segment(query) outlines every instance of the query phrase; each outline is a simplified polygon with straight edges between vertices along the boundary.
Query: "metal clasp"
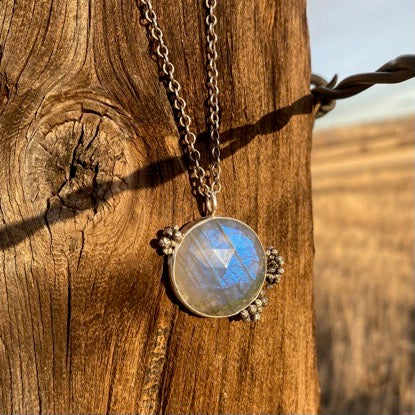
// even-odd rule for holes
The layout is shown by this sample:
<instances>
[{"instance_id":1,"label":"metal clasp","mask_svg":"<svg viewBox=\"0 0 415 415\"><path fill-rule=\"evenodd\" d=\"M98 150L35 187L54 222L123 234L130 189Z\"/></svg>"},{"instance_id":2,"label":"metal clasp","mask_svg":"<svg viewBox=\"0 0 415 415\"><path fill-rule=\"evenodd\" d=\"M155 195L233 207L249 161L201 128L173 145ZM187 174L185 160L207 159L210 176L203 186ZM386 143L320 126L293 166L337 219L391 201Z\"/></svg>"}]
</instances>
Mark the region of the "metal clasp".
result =
<instances>
[{"instance_id":1,"label":"metal clasp","mask_svg":"<svg viewBox=\"0 0 415 415\"><path fill-rule=\"evenodd\" d=\"M212 191L209 191L206 195L205 203L206 209L206 215L209 216L214 216L217 208L217 203L216 192Z\"/></svg>"}]
</instances>

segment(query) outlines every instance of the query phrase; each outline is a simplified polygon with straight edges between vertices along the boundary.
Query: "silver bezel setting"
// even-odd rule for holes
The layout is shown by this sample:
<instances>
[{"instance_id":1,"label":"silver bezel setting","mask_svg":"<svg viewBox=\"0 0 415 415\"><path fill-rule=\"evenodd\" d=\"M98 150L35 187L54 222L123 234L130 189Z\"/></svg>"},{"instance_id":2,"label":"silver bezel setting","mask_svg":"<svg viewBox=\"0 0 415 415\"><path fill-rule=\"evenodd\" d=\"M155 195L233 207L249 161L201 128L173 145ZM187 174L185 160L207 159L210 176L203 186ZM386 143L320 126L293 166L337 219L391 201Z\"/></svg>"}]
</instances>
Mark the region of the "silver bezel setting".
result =
<instances>
[{"instance_id":1,"label":"silver bezel setting","mask_svg":"<svg viewBox=\"0 0 415 415\"><path fill-rule=\"evenodd\" d=\"M201 317L218 318L226 318L238 315L243 310L251 304L258 296L263 288L266 279L267 261L266 252L256 232L252 228L242 221L230 217L210 216L193 221L186 225L180 230L183 235L181 242L176 246L172 254L168 256L168 269L170 284L176 296L180 303L193 313ZM183 297L178 289L175 279L174 269L177 253L183 241L190 232L202 224L215 219L225 219L240 223L251 231L255 235L263 253L262 257L264 262L264 272L263 279L257 291L249 300L234 313L227 315L219 315L221 316L207 314L199 311L190 306Z\"/></svg>"}]
</instances>

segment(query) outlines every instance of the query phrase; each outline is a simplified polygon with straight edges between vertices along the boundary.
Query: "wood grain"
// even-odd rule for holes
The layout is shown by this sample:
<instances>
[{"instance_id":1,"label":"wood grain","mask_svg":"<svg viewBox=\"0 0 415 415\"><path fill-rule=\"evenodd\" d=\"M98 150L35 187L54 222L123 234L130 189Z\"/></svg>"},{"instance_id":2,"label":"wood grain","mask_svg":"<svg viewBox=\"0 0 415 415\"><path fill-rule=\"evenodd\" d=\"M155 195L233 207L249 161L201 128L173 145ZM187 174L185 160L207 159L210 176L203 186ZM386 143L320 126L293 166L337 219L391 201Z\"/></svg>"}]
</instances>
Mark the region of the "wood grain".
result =
<instances>
[{"instance_id":1,"label":"wood grain","mask_svg":"<svg viewBox=\"0 0 415 415\"><path fill-rule=\"evenodd\" d=\"M313 248L310 167L312 115L309 94L310 65L305 1L223 0L218 5L219 60L223 151L223 190L219 196L219 214L236 217L254 228L266 245L276 244L287 261L287 272L281 285L270 293L270 305L257 325L222 319L203 319L189 314L178 306L163 275L163 259L156 254L152 241L160 229L172 223L183 224L199 216L198 205L192 196L172 111L150 50L145 27L140 22L140 12L133 0L24 0L1 0L0 13L0 413L316 413L319 399L314 348L312 269ZM205 126L204 11L202 2L159 0L154 5L193 119L204 164L208 158L208 143L203 138Z\"/></svg>"}]
</instances>

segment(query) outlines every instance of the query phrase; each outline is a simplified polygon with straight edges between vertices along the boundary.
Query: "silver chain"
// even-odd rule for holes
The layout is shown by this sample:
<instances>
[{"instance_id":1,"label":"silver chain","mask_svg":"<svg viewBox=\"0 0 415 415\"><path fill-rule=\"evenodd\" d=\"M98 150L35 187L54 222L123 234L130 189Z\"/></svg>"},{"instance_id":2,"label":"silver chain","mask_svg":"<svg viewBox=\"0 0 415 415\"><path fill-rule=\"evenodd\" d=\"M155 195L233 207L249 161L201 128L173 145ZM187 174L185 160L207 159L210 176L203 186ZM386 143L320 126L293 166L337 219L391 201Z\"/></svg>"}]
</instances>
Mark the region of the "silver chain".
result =
<instances>
[{"instance_id":1,"label":"silver chain","mask_svg":"<svg viewBox=\"0 0 415 415\"><path fill-rule=\"evenodd\" d=\"M161 61L161 70L167 78L167 89L173 96L173 106L178 114L178 121L183 133L183 139L188 149L188 156L192 164L190 167L191 173L198 181L198 193L206 198L208 210L213 210L216 206L216 194L222 189L219 181L221 171L219 123L219 103L218 99L219 91L217 82L218 74L216 63L218 57L216 49L217 37L215 30L217 19L214 13L217 4L216 0L204 0L208 11L206 19L207 63L206 67L207 73L208 98L207 103L209 111L207 121L212 147L212 153L213 161L205 172L200 163L200 152L195 148L196 136L190 128L191 124L191 119L186 110L186 102L181 94L181 86L174 76L175 69L169 57L169 51L164 41L163 33L157 21L157 17L150 0L140 0L140 4L143 6L144 16L148 23L151 36L156 46L155 51Z\"/></svg>"}]
</instances>

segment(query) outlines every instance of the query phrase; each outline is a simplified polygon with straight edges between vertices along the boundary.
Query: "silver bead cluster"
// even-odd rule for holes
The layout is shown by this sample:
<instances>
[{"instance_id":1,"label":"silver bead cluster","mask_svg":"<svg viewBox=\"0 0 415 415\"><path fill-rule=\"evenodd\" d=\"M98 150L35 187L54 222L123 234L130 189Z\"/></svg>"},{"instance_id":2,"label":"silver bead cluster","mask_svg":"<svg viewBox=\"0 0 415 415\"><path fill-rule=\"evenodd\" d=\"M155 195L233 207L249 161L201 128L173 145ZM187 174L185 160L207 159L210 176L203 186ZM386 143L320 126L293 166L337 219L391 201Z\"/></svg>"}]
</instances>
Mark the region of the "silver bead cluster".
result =
<instances>
[{"instance_id":1,"label":"silver bead cluster","mask_svg":"<svg viewBox=\"0 0 415 415\"><path fill-rule=\"evenodd\" d=\"M162 232L162 234L159 240L159 245L164 255L171 255L176 246L182 241L183 237L178 225L174 225L173 227L166 227Z\"/></svg>"},{"instance_id":2,"label":"silver bead cluster","mask_svg":"<svg viewBox=\"0 0 415 415\"><path fill-rule=\"evenodd\" d=\"M280 282L282 274L284 273L284 267L283 269L284 262L283 258L279 254L278 250L273 247L271 247L266 250L267 263L266 276L267 288L271 288L275 284Z\"/></svg>"},{"instance_id":3,"label":"silver bead cluster","mask_svg":"<svg viewBox=\"0 0 415 415\"><path fill-rule=\"evenodd\" d=\"M257 321L260 319L263 308L269 303L268 299L264 290L261 290L256 300L253 302L246 308L240 312L240 315L243 320L247 322L252 321Z\"/></svg>"},{"instance_id":4,"label":"silver bead cluster","mask_svg":"<svg viewBox=\"0 0 415 415\"><path fill-rule=\"evenodd\" d=\"M266 277L265 288L267 289L272 288L274 284L279 283L284 272L284 260L279 254L278 250L273 247L271 247L266 250L267 265L266 266ZM246 308L240 312L240 315L243 320L247 322L252 321L257 321L260 319L263 309L269 302L264 289L258 295L257 299Z\"/></svg>"}]
</instances>

